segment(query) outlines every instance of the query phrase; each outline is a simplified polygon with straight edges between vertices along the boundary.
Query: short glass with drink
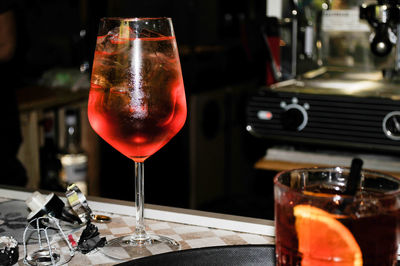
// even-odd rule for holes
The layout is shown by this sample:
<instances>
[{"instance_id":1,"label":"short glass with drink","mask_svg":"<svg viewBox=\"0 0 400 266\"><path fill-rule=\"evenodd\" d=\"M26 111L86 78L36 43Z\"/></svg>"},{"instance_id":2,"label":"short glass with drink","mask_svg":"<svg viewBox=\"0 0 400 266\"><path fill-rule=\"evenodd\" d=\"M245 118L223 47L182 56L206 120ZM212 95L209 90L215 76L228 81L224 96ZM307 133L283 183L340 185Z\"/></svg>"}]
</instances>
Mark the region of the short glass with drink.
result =
<instances>
[{"instance_id":1,"label":"short glass with drink","mask_svg":"<svg viewBox=\"0 0 400 266\"><path fill-rule=\"evenodd\" d=\"M400 209L400 182L397 178L380 173L364 170L359 173L360 180L354 190L348 190L351 169L337 167L333 168L315 168L286 171L277 174L274 180L276 247L276 259L277 265L381 265L396 265L397 261L399 217Z\"/></svg>"}]
</instances>

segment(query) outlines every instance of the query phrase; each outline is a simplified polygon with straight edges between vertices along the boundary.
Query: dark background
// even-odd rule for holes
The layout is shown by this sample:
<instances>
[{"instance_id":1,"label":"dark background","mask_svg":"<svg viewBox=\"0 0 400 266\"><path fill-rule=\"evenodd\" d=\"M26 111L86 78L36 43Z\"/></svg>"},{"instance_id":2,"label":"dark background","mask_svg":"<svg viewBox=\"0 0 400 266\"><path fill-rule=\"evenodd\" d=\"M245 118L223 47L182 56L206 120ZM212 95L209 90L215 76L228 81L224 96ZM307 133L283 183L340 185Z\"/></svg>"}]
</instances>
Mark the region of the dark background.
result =
<instances>
[{"instance_id":1,"label":"dark background","mask_svg":"<svg viewBox=\"0 0 400 266\"><path fill-rule=\"evenodd\" d=\"M78 67L85 59L91 64L99 19L106 16L129 17L151 17L164 16L172 18L179 50L188 104L188 117L184 128L164 147L145 162L145 202L156 204L221 212L263 218L272 218L272 173L256 171L252 165L265 154L266 144L252 136L245 129L246 125L245 108L247 97L265 83L265 68L266 62L265 49L261 33L261 26L265 21L266 1L254 0L239 1L221 0L149 0L143 1L121 0L64 0L60 1L46 0L19 0L17 14L19 26L20 87L37 83L44 72L57 67ZM100 196L128 200L134 200L134 167L132 162L101 140ZM210 195L195 197L191 193L207 193L207 190L196 189L209 185ZM80 30L86 30L85 38L80 37ZM201 184L202 180L207 180L207 184Z\"/></svg>"},{"instance_id":2,"label":"dark background","mask_svg":"<svg viewBox=\"0 0 400 266\"><path fill-rule=\"evenodd\" d=\"M46 70L53 67L72 66L78 66L83 59L92 59L99 19L106 16L127 17L151 17L164 16L172 18L179 48L183 54L181 59L185 74L185 83L189 92L233 84L254 78L263 79L263 70L265 61L263 42L260 33L260 26L264 22L266 9L265 1L253 0L239 1L235 2L226 0L149 0L143 1L121 0L63 0L59 1L43 0L16 0L18 4L18 18L20 33L20 54L23 58L25 65L21 66L24 74L24 81L37 78ZM79 35L81 30L85 30L87 34L83 40ZM195 47L201 47L203 52L195 52Z\"/></svg>"}]
</instances>

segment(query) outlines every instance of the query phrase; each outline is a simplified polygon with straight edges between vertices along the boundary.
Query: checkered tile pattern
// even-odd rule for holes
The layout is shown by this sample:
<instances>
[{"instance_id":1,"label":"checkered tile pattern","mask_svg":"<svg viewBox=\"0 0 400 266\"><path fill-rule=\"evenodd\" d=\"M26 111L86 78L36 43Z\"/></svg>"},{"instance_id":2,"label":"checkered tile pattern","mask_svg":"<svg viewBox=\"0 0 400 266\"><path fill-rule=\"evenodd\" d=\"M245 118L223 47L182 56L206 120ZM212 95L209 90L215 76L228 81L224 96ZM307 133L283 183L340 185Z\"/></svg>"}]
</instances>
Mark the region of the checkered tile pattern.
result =
<instances>
[{"instance_id":1,"label":"checkered tile pattern","mask_svg":"<svg viewBox=\"0 0 400 266\"><path fill-rule=\"evenodd\" d=\"M146 219L145 221L146 229L149 234L158 234L172 238L179 242L182 250L186 249L230 245L263 244L269 244L274 243L274 239L267 236L244 233L197 226ZM105 237L108 241L116 237L123 236L134 232L135 218L131 216L127 216L103 213L112 217L112 222L107 224L103 223L95 223L99 230L101 237ZM104 255L99 251L95 251L85 255L79 252L75 252L75 254L67 265L71 266L94 265L105 266L118 264L122 261L112 259ZM142 256L148 256L172 251L169 247L160 245L157 249L149 248L143 252ZM83 228L66 233L72 235L77 243ZM22 260L24 255L23 246L20 244L20 260L17 265L24 265ZM60 247L64 252L64 256L68 256L68 248L66 244L61 243ZM119 252L125 252L123 249ZM58 239L53 237L53 240Z\"/></svg>"}]
</instances>

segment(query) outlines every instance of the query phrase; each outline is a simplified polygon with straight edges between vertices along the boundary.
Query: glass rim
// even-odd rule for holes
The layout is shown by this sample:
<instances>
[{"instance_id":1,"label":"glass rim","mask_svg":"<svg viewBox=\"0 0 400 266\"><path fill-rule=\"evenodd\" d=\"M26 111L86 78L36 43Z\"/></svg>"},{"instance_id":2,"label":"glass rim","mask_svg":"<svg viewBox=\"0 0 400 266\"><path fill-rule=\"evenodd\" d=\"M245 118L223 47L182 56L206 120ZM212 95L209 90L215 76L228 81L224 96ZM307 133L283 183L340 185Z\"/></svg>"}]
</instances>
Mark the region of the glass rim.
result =
<instances>
[{"instance_id":1,"label":"glass rim","mask_svg":"<svg viewBox=\"0 0 400 266\"><path fill-rule=\"evenodd\" d=\"M292 172L319 171L323 172L324 171L328 171L341 172L346 171L350 172L350 167L344 167L338 166L336 167L309 167L292 169L288 170L284 170L279 172L275 175L273 180L274 186L276 186L287 190L291 190L291 193L298 195L301 195L305 197L316 197L318 198L322 197L326 198L339 196L345 198L352 198L356 195L348 195L339 193L335 194L331 193L319 193L316 195L309 194L299 190L293 190L288 186L277 180L283 175ZM391 179L396 181L399 185L399 186L396 190L379 193L383 196L378 197L381 198L392 197L395 195L400 194L400 182L400 178L396 177L392 175L372 170L362 169L361 172L372 175L379 176Z\"/></svg>"},{"instance_id":2,"label":"glass rim","mask_svg":"<svg viewBox=\"0 0 400 266\"><path fill-rule=\"evenodd\" d=\"M103 17L99 20L102 21L107 21L105 20L112 21L136 21L153 20L171 20L171 18L169 17Z\"/></svg>"}]
</instances>

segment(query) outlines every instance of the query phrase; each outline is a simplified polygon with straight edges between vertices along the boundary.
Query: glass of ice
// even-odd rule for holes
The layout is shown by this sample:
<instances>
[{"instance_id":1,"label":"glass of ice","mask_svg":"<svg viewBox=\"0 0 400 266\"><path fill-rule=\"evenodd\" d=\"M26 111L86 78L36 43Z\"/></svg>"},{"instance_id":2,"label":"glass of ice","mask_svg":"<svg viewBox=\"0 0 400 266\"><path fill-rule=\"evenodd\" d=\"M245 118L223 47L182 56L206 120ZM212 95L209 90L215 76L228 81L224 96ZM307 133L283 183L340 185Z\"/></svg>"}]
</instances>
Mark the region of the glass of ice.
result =
<instances>
[{"instance_id":1,"label":"glass of ice","mask_svg":"<svg viewBox=\"0 0 400 266\"><path fill-rule=\"evenodd\" d=\"M183 80L177 46L171 19L167 18L103 18L100 22L94 58L88 107L89 122L96 133L114 148L133 161L135 165L135 186L136 226L134 234L110 240L102 250L106 255L120 259L124 259L142 256L146 253L145 249L170 251L179 249L181 245L176 241L167 237L148 234L145 229L144 218L144 161L160 149L173 137L178 133L185 123L187 111Z\"/></svg>"},{"instance_id":2,"label":"glass of ice","mask_svg":"<svg viewBox=\"0 0 400 266\"><path fill-rule=\"evenodd\" d=\"M281 172L276 175L274 182L276 241L276 253L277 265L354 265L396 265L397 259L400 200L400 182L397 178L383 174L370 171L361 171L361 183L354 194L348 194L346 189L350 169L337 167L335 168L321 168L301 169Z\"/></svg>"}]
</instances>

